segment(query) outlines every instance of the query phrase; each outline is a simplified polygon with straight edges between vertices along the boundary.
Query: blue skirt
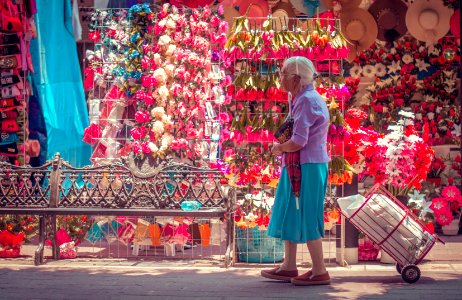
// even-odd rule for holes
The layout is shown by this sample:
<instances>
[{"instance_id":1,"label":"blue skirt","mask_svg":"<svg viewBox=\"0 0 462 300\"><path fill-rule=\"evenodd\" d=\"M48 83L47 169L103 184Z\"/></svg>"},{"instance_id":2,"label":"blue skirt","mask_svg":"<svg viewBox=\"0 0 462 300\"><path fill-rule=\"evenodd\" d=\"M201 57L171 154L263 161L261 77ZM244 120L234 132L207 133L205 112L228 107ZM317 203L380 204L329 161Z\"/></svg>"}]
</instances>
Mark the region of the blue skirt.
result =
<instances>
[{"instance_id":1,"label":"blue skirt","mask_svg":"<svg viewBox=\"0 0 462 300\"><path fill-rule=\"evenodd\" d=\"M307 163L301 165L301 187L299 200L299 209L297 209L295 196L292 191L287 171L285 167L282 170L275 197L275 202L272 211L267 233L269 236L286 240L296 243L304 243L311 240L317 240L324 236L324 203L327 185L328 167L328 163Z\"/></svg>"}]
</instances>

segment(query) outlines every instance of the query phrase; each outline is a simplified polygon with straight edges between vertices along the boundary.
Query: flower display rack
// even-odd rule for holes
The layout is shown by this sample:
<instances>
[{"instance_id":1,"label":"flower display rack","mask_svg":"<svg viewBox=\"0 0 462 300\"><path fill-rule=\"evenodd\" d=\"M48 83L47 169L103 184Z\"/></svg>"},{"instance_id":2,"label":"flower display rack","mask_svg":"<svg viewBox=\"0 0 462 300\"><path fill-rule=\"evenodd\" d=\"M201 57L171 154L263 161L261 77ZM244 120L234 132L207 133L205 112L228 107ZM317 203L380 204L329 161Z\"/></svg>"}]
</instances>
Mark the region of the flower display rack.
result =
<instances>
[{"instance_id":1,"label":"flower display rack","mask_svg":"<svg viewBox=\"0 0 462 300\"><path fill-rule=\"evenodd\" d=\"M228 136L223 143L223 159L226 165L226 176L228 184L239 189L236 214L237 230L255 231L255 225L263 233L269 221L272 198L279 179L280 171L278 158L269 153L274 139L273 133L284 120L288 112L287 94L281 87L279 72L285 59L298 55L312 60L318 71L317 89L326 100L333 116L331 120L335 127L339 126L339 132L331 134L336 143L329 146L334 163L330 165L330 175L336 174L336 184L341 184L351 178L351 170L343 157L342 150L333 148L343 148L341 140L344 132L340 130L343 124L342 113L349 98L349 92L343 88L342 68L344 59L348 53L346 42L338 28L340 28L339 20L331 19L278 19L269 17L258 26L256 20L242 16L235 19L225 47L224 65L229 67L232 78L232 84L228 85L227 94L232 99L222 109L233 116L223 125L223 132ZM247 240L250 235L240 235L236 237L242 247L238 249L239 257L248 257L244 261L249 262L249 257L257 255L261 263L265 255L256 253L247 246L255 240ZM336 215L338 220L339 215L332 212L335 208L329 196L326 205L326 229L335 228L332 216ZM256 206L254 201L250 206L245 197L255 198L262 197ZM276 254L270 261L274 262L279 259ZM329 240L336 238L329 234ZM336 194L329 190L328 195ZM259 249L264 252L271 249ZM278 21L281 26L275 26ZM329 181L333 183L331 175Z\"/></svg>"}]
</instances>

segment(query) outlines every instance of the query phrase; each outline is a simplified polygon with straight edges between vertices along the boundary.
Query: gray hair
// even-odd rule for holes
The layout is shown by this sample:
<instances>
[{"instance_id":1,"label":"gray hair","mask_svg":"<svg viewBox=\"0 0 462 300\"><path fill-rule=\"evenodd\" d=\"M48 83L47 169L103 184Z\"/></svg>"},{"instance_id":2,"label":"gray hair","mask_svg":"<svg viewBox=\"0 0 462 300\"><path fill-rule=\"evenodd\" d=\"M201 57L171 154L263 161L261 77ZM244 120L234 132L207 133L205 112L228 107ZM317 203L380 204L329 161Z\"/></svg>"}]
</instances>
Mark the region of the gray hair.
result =
<instances>
[{"instance_id":1,"label":"gray hair","mask_svg":"<svg viewBox=\"0 0 462 300\"><path fill-rule=\"evenodd\" d=\"M311 60L307 59L306 57L300 56L294 56L285 60L282 70L283 71L288 74L294 74L300 76L300 83L301 87L308 85L313 83L317 75L315 68Z\"/></svg>"}]
</instances>

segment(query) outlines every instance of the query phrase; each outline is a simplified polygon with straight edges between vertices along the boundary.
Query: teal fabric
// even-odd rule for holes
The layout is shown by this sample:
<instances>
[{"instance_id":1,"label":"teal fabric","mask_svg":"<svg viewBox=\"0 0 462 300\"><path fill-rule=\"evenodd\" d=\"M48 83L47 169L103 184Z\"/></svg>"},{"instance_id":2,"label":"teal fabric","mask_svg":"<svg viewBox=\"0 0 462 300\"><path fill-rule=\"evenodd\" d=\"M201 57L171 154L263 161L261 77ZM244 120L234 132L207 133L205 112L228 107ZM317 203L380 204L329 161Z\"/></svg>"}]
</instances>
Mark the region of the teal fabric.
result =
<instances>
[{"instance_id":1,"label":"teal fabric","mask_svg":"<svg viewBox=\"0 0 462 300\"><path fill-rule=\"evenodd\" d=\"M327 187L328 163L307 163L301 165L302 177L301 188L299 200L299 209L296 208L296 200L291 188L286 168L282 169L279 183L276 191L275 202L272 211L267 233L269 236L286 240L296 243L304 243L311 240L316 240L324 236L324 201Z\"/></svg>"},{"instance_id":2,"label":"teal fabric","mask_svg":"<svg viewBox=\"0 0 462 300\"><path fill-rule=\"evenodd\" d=\"M82 141L84 129L89 125L88 113L86 104L77 52L76 43L74 38L71 17L72 13L71 0L52 1L48 0L37 0L38 12L35 16L37 31L37 38L31 41L31 53L35 72L32 77L32 83L36 89L40 105L43 111L46 126L47 146L47 159L52 158L56 152L60 152L62 157L73 165L78 166L88 165L91 152L91 147Z\"/></svg>"}]
</instances>

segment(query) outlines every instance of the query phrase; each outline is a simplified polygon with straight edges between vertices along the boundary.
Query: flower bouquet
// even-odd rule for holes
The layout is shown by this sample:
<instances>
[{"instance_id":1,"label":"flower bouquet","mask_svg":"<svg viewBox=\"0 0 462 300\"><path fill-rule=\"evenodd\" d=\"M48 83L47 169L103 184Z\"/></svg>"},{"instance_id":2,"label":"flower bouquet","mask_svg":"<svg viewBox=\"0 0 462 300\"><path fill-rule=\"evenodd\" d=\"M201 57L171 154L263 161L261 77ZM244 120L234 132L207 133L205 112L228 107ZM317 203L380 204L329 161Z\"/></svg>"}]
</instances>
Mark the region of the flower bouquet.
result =
<instances>
[{"instance_id":1,"label":"flower bouquet","mask_svg":"<svg viewBox=\"0 0 462 300\"><path fill-rule=\"evenodd\" d=\"M375 178L375 183L379 183L385 185L390 192L395 196L406 196L412 188L420 189L420 184L427 176L430 167L434 152L417 134L412 121L414 116L411 112L400 111L399 114L402 118L394 125L389 126L389 133L380 137L375 141L366 146L365 153L365 172Z\"/></svg>"},{"instance_id":2,"label":"flower bouquet","mask_svg":"<svg viewBox=\"0 0 462 300\"><path fill-rule=\"evenodd\" d=\"M461 215L462 200L462 196L459 190L456 186L446 186L441 193L441 197L437 197L432 199L432 203L430 207L434 212L437 223L443 226L443 232L445 226L452 225L454 228L452 233L445 233L448 234L457 234L459 227L459 223Z\"/></svg>"},{"instance_id":3,"label":"flower bouquet","mask_svg":"<svg viewBox=\"0 0 462 300\"><path fill-rule=\"evenodd\" d=\"M19 234L14 234L7 230L2 230L0 233L0 258L8 258L19 257L20 253L20 249L25 237L24 233L23 232L17 233Z\"/></svg>"}]
</instances>

